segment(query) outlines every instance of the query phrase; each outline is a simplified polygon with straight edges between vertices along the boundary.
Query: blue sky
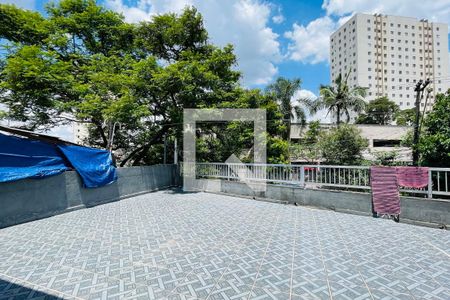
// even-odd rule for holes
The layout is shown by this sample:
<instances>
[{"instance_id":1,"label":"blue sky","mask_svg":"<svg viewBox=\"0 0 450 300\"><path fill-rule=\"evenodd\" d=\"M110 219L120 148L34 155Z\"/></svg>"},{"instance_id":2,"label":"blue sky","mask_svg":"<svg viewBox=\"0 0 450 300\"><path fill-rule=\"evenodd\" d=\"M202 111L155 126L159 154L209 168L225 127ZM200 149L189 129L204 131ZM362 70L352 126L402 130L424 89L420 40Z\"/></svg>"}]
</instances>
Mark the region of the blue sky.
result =
<instances>
[{"instance_id":1,"label":"blue sky","mask_svg":"<svg viewBox=\"0 0 450 300\"><path fill-rule=\"evenodd\" d=\"M239 63L238 67L243 73L243 84L248 87L263 87L279 76L291 78L298 77L302 79L302 96L310 96L317 95L320 84L329 84L328 45L328 38L331 33L355 12L378 13L426 18L432 21L450 23L450 0L425 0L419 1L401 0L237 0L98 0L99 4L124 14L127 21L134 22L150 19L152 15L171 11L178 12L187 5L195 5L203 15L212 42L219 45L234 44ZM49 0L0 0L0 3L14 3L23 7L43 12L44 5Z\"/></svg>"}]
</instances>

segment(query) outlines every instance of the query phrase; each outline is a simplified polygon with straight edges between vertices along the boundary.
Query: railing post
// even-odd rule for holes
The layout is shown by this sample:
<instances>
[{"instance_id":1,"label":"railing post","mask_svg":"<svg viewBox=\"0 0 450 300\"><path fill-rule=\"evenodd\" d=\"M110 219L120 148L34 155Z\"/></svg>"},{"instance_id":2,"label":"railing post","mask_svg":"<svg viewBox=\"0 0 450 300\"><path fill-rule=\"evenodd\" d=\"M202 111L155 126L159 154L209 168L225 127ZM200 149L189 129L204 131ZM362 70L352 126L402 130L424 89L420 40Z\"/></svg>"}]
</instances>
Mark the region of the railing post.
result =
<instances>
[{"instance_id":1,"label":"railing post","mask_svg":"<svg viewBox=\"0 0 450 300\"><path fill-rule=\"evenodd\" d=\"M305 168L304 166L300 166L300 186L303 188L305 188Z\"/></svg>"},{"instance_id":2,"label":"railing post","mask_svg":"<svg viewBox=\"0 0 450 300\"><path fill-rule=\"evenodd\" d=\"M429 169L428 174L428 186L427 197L431 199L432 197L432 189L433 185L432 178L432 171L433 170Z\"/></svg>"}]
</instances>

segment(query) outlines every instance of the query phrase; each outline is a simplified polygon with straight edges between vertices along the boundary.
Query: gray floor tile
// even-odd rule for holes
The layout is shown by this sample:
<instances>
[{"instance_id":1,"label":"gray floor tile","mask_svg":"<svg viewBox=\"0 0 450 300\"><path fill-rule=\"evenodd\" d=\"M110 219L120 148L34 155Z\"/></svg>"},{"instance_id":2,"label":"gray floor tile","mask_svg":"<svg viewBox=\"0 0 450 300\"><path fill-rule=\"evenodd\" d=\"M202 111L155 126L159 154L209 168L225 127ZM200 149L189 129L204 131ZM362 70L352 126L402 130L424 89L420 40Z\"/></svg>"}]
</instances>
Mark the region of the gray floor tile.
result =
<instances>
[{"instance_id":1,"label":"gray floor tile","mask_svg":"<svg viewBox=\"0 0 450 300\"><path fill-rule=\"evenodd\" d=\"M448 284L450 280L450 232L396 223L390 221L308 208L277 204L219 195L200 193L186 194L162 191L6 228L0 230L0 299L74 297L85 299L328 299L418 299L450 299Z\"/></svg>"}]
</instances>

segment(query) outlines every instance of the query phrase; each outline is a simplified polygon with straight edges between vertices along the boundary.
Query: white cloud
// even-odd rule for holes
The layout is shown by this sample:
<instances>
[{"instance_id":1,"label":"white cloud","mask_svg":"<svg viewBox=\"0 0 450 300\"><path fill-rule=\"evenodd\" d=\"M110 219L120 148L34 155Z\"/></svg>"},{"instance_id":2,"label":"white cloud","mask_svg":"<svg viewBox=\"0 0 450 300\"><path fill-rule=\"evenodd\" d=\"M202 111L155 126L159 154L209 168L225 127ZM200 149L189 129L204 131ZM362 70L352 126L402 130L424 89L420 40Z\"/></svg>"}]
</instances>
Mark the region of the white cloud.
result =
<instances>
[{"instance_id":1,"label":"white cloud","mask_svg":"<svg viewBox=\"0 0 450 300\"><path fill-rule=\"evenodd\" d=\"M384 0L372 1L350 0L324 0L322 7L326 11L326 16L318 18L305 25L294 24L291 30L283 35L290 40L288 58L305 63L309 63L313 64L321 62L327 62L329 59L329 37L338 27L342 25L355 13L379 13L393 15L415 17L420 19L425 18L431 21L443 22L447 23L450 18L450 5L449 0L424 0L420 1L402 0Z\"/></svg>"},{"instance_id":2,"label":"white cloud","mask_svg":"<svg viewBox=\"0 0 450 300\"><path fill-rule=\"evenodd\" d=\"M280 23L284 22L285 19L283 15L281 14L277 14L279 15L276 15L272 17L272 21L277 24L282 24Z\"/></svg>"},{"instance_id":3,"label":"white cloud","mask_svg":"<svg viewBox=\"0 0 450 300\"><path fill-rule=\"evenodd\" d=\"M315 100L317 97L312 91L304 89L300 89L295 92L294 95L291 100L292 100L293 105L298 99L306 99Z\"/></svg>"},{"instance_id":4,"label":"white cloud","mask_svg":"<svg viewBox=\"0 0 450 300\"><path fill-rule=\"evenodd\" d=\"M417 18L426 18L432 21L448 22L450 18L450 5L448 0L424 0L420 1L402 0L385 0L371 1L349 0L324 0L322 8L325 9L328 15L342 16L346 14L355 12L368 13L379 13L392 15L416 17Z\"/></svg>"},{"instance_id":5,"label":"white cloud","mask_svg":"<svg viewBox=\"0 0 450 300\"><path fill-rule=\"evenodd\" d=\"M179 12L187 5L194 5L204 17L204 22L212 42L218 45L223 46L229 43L234 45L239 64L238 68L243 72L243 79L245 85L265 84L271 81L278 71L275 63L281 60L280 45L278 41L278 36L268 25L275 6L260 0L232 0L228 1L212 0L207 1L199 0L139 0L136 6L125 5L123 0L106 0L107 6L119 12L123 13L127 21L136 22L143 20L149 20L153 14L172 12Z\"/></svg>"},{"instance_id":6,"label":"white cloud","mask_svg":"<svg viewBox=\"0 0 450 300\"><path fill-rule=\"evenodd\" d=\"M316 100L319 97L312 92L312 91L304 89L303 89L296 91L296 92L292 98L291 101L293 105L299 105L296 100L301 99L308 99L312 101ZM331 123L331 121L330 116L327 115L327 111L325 110L321 110L317 112L317 113L313 115L309 114L309 113L308 109L303 106L306 114L307 116L307 122L319 120L322 123ZM300 104L301 107L303 105L301 104Z\"/></svg>"},{"instance_id":7,"label":"white cloud","mask_svg":"<svg viewBox=\"0 0 450 300\"><path fill-rule=\"evenodd\" d=\"M0 0L0 4L14 4L19 7L30 10L34 10L36 6L36 1L34 0L22 0L18 1L16 0Z\"/></svg>"},{"instance_id":8,"label":"white cloud","mask_svg":"<svg viewBox=\"0 0 450 300\"><path fill-rule=\"evenodd\" d=\"M305 26L294 23L291 31L287 32L283 35L291 41L288 47L288 57L293 60L308 63L314 64L327 61L329 56L329 37L331 34L337 27L336 23L330 17L326 16L321 18L316 19Z\"/></svg>"}]
</instances>

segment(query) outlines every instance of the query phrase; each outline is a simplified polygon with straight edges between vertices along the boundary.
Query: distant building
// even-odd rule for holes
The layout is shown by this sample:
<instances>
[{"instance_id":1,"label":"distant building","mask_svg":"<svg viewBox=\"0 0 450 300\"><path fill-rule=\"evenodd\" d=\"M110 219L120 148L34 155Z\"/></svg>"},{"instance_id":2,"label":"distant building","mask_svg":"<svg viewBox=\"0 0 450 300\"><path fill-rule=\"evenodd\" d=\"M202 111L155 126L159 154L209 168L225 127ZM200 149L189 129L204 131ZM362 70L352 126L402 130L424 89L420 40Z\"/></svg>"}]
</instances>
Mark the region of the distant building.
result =
<instances>
[{"instance_id":1,"label":"distant building","mask_svg":"<svg viewBox=\"0 0 450 300\"><path fill-rule=\"evenodd\" d=\"M89 136L89 132L86 124L85 123L81 123L73 122L73 142L77 144L84 145L86 145L86 140L88 137Z\"/></svg>"},{"instance_id":2,"label":"distant building","mask_svg":"<svg viewBox=\"0 0 450 300\"><path fill-rule=\"evenodd\" d=\"M405 17L382 15L356 14L351 18L335 32L330 36L330 64L331 78L333 82L341 73L343 77L350 71L349 86L360 86L368 88L367 100L372 100L381 96L386 96L397 103L402 110L414 107L415 99L414 87L418 80L430 78L433 83L429 86L433 89L427 104L427 110L432 107L436 94L445 92L449 87L448 24L440 23L434 23L409 17ZM424 100L421 105L424 109Z\"/></svg>"},{"instance_id":3,"label":"distant building","mask_svg":"<svg viewBox=\"0 0 450 300\"><path fill-rule=\"evenodd\" d=\"M369 143L368 149L363 154L364 158L368 160L376 160L375 154L381 152L387 152L394 151L398 154L397 161L410 162L412 161L412 152L411 148L401 146L401 142L411 129L413 128L408 126L382 125L356 124L355 126L361 131L361 136L367 139ZM303 126L299 124L292 123L291 128L291 143L301 143L304 135L308 129L308 126ZM321 128L326 130L336 126L332 124L321 124ZM299 160L294 160L293 162L301 163L305 161Z\"/></svg>"}]
</instances>

